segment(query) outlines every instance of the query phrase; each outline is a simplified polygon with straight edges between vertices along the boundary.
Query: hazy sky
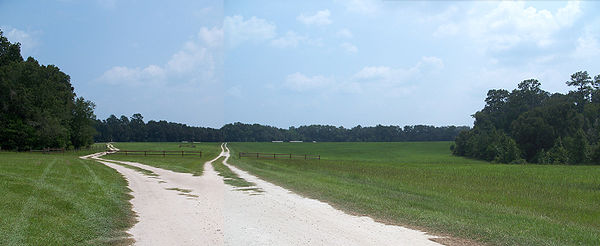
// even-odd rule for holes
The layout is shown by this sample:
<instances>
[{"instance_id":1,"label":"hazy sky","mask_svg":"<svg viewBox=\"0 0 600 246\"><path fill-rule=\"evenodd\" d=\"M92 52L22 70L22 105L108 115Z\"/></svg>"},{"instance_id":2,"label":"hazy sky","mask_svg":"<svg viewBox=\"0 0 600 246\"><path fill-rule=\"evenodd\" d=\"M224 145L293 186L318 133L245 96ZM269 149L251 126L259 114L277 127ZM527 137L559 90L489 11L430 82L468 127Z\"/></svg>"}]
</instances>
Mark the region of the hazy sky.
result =
<instances>
[{"instance_id":1,"label":"hazy sky","mask_svg":"<svg viewBox=\"0 0 600 246\"><path fill-rule=\"evenodd\" d=\"M283 127L311 124L328 124L349 127L359 125L472 125L471 114L482 108L487 90L494 88L512 89L523 79L538 78L546 91L565 92L569 90L564 82L576 71L586 70L594 76L600 73L600 1L571 2L555 1L512 2L446 1L380 1L360 0L338 1L173 1L100 0L22 1L0 0L0 27L10 41L22 43L23 56L34 56L43 64L55 64L69 75L78 95L95 102L97 118L104 119L111 115L142 113L146 120L167 120L198 126L218 127L231 122L259 123Z\"/></svg>"}]
</instances>

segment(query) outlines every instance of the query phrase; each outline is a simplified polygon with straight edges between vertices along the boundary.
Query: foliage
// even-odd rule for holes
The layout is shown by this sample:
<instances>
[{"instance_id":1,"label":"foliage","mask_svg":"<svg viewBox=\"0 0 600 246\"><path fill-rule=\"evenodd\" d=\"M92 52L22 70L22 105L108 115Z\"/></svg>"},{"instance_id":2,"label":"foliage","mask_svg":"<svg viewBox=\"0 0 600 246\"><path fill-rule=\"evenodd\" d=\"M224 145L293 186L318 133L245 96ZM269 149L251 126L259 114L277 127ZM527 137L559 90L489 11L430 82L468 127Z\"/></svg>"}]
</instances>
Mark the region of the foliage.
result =
<instances>
[{"instance_id":1,"label":"foliage","mask_svg":"<svg viewBox=\"0 0 600 246\"><path fill-rule=\"evenodd\" d=\"M79 148L89 146L93 141L94 129L92 125L94 104L81 97L77 98L70 81L70 77L54 65L41 65L31 56L24 61L20 54L20 45L11 43L3 36L0 29L0 144L2 149L15 149L20 150L39 149L47 147Z\"/></svg>"},{"instance_id":2,"label":"foliage","mask_svg":"<svg viewBox=\"0 0 600 246\"><path fill-rule=\"evenodd\" d=\"M486 104L483 109L474 114L475 121L473 129L460 133L455 140L454 155L464 156L507 163L518 162L522 158L529 162L549 164L550 163L576 164L592 162L600 163L600 153L595 149L592 153L590 145L597 146L600 139L600 74L592 80L586 71L581 71L572 75L567 85L576 87L574 91L564 94L557 93L551 94L542 90L539 81L532 79L521 82L512 92L502 89L494 89L489 91L485 100Z\"/></svg>"},{"instance_id":3,"label":"foliage","mask_svg":"<svg viewBox=\"0 0 600 246\"><path fill-rule=\"evenodd\" d=\"M227 124L219 129L189 126L184 124L162 121L151 121L144 123L142 114L134 114L130 119L125 116L117 117L113 114L105 120L95 120L95 127L98 133L95 137L95 141L102 142L114 141L119 142L137 141L162 142L197 141L210 142L226 141L231 142L253 142L288 141L293 140L327 142L381 142L404 141L446 141L453 140L458 133L469 128L464 126L448 126L440 127L420 125L402 127L398 126L388 126L378 125L374 127L363 127L359 125L351 129L326 125L316 125L293 127L285 129L257 124L245 124L237 122L232 124Z\"/></svg>"}]
</instances>

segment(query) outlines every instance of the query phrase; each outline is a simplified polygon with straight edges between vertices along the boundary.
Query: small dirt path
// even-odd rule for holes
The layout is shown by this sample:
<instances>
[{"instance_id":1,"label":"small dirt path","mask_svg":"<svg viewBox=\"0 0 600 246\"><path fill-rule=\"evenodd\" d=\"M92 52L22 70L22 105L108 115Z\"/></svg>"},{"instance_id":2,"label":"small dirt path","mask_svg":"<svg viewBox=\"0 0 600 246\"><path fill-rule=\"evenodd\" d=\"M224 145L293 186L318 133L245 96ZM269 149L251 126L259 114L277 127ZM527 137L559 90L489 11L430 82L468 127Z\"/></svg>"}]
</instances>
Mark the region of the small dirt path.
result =
<instances>
[{"instance_id":1,"label":"small dirt path","mask_svg":"<svg viewBox=\"0 0 600 246\"><path fill-rule=\"evenodd\" d=\"M128 231L139 245L441 245L430 240L435 237L420 231L375 222L371 218L354 216L345 213L317 200L302 197L290 191L262 180L227 163L229 152L226 144L221 144L222 152L218 157L205 163L203 176L179 173L133 162L106 160L101 157L105 152L82 157L96 160L120 172L127 180L133 196L131 202L138 217L138 222ZM246 191L224 184L223 179L216 173L211 164L221 156L225 157L224 164L242 178L254 183L264 192ZM158 176L149 176L120 164L126 164L154 172ZM108 145L112 152L117 150L114 146Z\"/></svg>"},{"instance_id":2,"label":"small dirt path","mask_svg":"<svg viewBox=\"0 0 600 246\"><path fill-rule=\"evenodd\" d=\"M100 157L107 153L100 153L83 157L93 159L116 170L124 176L128 182L128 187L131 191L133 210L137 215L138 222L127 232L132 235L137 245L223 245L223 218L224 194L225 186L221 178L213 171L205 170L205 175L196 176L186 173L179 173L134 162L106 160ZM126 164L154 172L157 176L149 176L137 171L118 164ZM112 152L118 150L111 145L107 145ZM204 167L212 169L211 164Z\"/></svg>"}]
</instances>

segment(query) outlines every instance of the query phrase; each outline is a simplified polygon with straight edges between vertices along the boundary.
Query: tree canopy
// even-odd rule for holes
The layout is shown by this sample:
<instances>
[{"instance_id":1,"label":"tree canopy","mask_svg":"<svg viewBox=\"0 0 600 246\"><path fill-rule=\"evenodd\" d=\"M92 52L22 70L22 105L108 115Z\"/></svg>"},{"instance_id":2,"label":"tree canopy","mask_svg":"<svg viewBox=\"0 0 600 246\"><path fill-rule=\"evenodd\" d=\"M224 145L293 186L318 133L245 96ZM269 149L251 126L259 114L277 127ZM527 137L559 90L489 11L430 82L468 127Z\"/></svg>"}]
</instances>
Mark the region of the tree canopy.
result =
<instances>
[{"instance_id":1,"label":"tree canopy","mask_svg":"<svg viewBox=\"0 0 600 246\"><path fill-rule=\"evenodd\" d=\"M28 150L49 147L78 148L90 145L93 141L94 134L93 121L95 117L93 112L94 104L81 97L77 97L70 82L70 77L54 65L40 65L32 56L23 61L20 51L20 43L10 43L0 29L0 143L2 149Z\"/></svg>"},{"instance_id":2,"label":"tree canopy","mask_svg":"<svg viewBox=\"0 0 600 246\"><path fill-rule=\"evenodd\" d=\"M580 71L573 74L566 84L575 88L567 94L556 93L551 94L541 89L540 81L533 79L525 80L518 84L517 88L510 92L503 89L493 89L488 91L484 108L473 115L475 121L473 129L462 132L457 136L453 150L454 155L465 156L492 161L502 162L565 163L573 164L580 163L600 163L600 97L600 74L592 80L587 71Z\"/></svg>"},{"instance_id":3,"label":"tree canopy","mask_svg":"<svg viewBox=\"0 0 600 246\"><path fill-rule=\"evenodd\" d=\"M439 127L420 125L402 127L398 126L388 126L378 125L374 127L367 127L357 126L353 128L348 128L325 125L316 125L293 127L285 129L257 124L246 124L237 122L232 124L227 124L219 129L189 126L184 124L162 121L149 121L145 124L141 114L135 114L128 118L124 116L118 117L111 115L105 120L96 120L96 129L99 134L95 137L96 141L154 141L158 142L165 141L201 141L208 142L219 141L242 142L288 141L293 140L308 141L331 142L362 141L380 142L385 141L452 141L460 131L470 128L463 126L458 127L454 126Z\"/></svg>"}]
</instances>

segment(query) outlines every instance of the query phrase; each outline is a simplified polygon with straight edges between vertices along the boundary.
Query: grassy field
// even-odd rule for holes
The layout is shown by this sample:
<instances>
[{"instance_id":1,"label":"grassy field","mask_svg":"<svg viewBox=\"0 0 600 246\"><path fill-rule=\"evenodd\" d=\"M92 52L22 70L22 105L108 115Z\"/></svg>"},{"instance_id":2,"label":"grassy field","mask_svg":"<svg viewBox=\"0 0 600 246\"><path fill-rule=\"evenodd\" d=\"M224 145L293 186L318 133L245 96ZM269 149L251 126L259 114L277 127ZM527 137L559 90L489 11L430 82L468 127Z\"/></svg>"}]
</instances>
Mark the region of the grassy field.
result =
<instances>
[{"instance_id":1,"label":"grassy field","mask_svg":"<svg viewBox=\"0 0 600 246\"><path fill-rule=\"evenodd\" d=\"M82 160L77 157L97 151L95 150L73 152L71 151L62 154L21 153L7 152L0 152L0 216L0 245L117 245L130 243L125 232L135 221L129 202L130 197L125 179L114 170L94 161Z\"/></svg>"},{"instance_id":2,"label":"grassy field","mask_svg":"<svg viewBox=\"0 0 600 246\"><path fill-rule=\"evenodd\" d=\"M202 157L192 156L165 156L128 156L113 154L102 158L108 159L138 162L145 164L178 172L182 172L191 173L195 175L201 175L203 171L203 166L205 162L213 159L221 153L220 143L196 143L194 148L190 147L179 147L180 143L128 143L114 143L113 146L123 150L174 150L179 151L183 150L188 151L202 151Z\"/></svg>"},{"instance_id":3,"label":"grassy field","mask_svg":"<svg viewBox=\"0 0 600 246\"><path fill-rule=\"evenodd\" d=\"M452 156L449 150L450 142L431 142L427 143L229 143L233 155L229 162L260 177L309 197L325 201L350 213L369 215L381 221L424 229L430 232L446 234L494 245L600 245L600 166L526 165L513 165L495 164ZM320 154L323 160L276 160L245 158L239 159L236 152L253 152L307 154Z\"/></svg>"}]
</instances>

